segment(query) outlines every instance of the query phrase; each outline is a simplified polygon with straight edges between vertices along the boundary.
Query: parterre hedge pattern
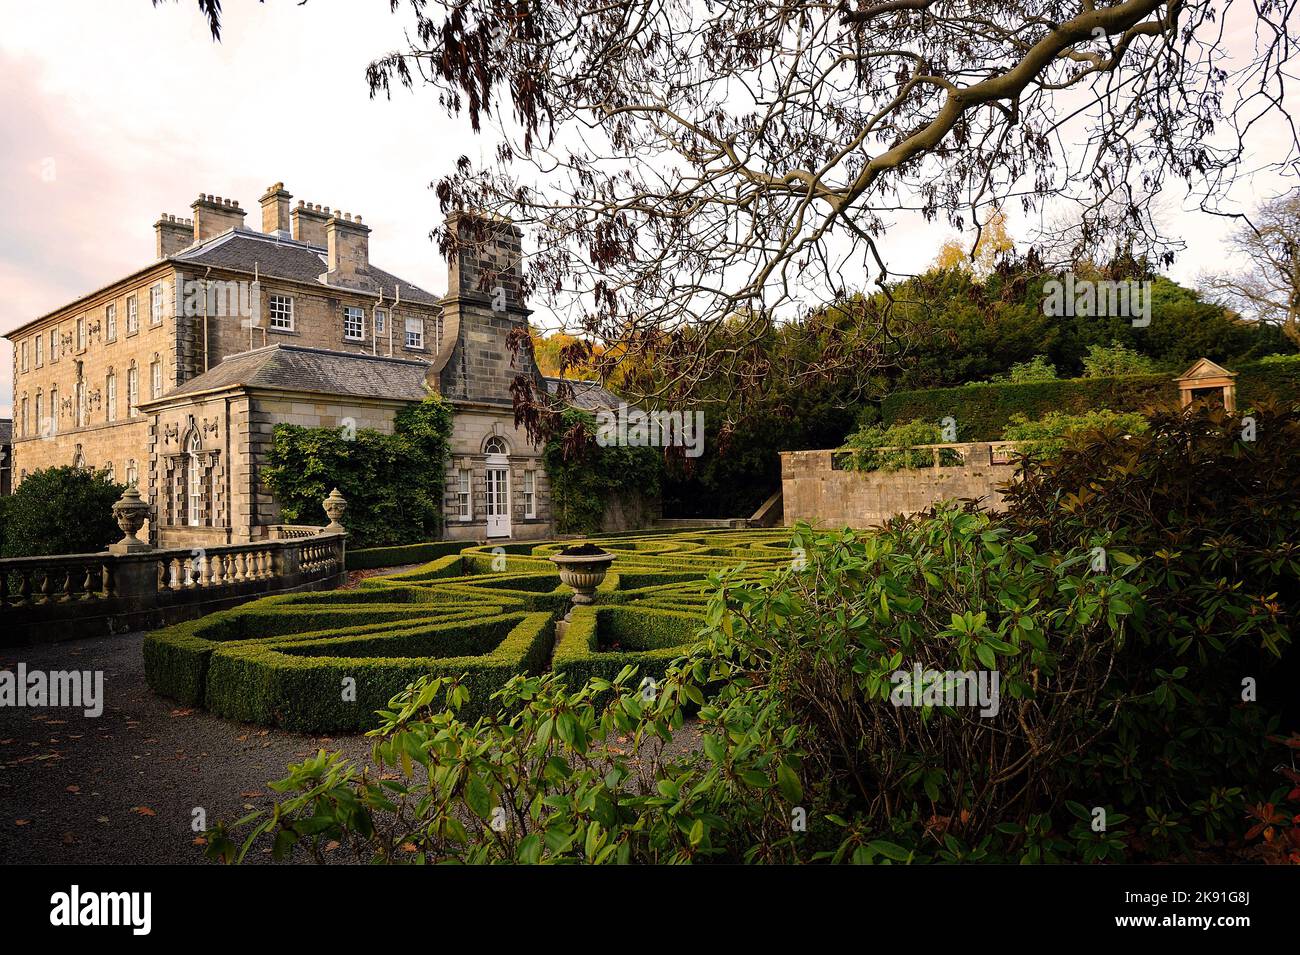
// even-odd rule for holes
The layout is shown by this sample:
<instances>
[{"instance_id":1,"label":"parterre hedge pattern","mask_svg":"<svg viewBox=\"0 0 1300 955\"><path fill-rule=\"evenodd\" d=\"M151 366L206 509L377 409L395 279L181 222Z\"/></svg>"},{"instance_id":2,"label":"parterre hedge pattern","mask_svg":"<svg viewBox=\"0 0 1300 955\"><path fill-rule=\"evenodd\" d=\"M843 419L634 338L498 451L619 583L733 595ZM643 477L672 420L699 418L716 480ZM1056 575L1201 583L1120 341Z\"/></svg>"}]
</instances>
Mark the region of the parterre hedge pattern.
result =
<instances>
[{"instance_id":1,"label":"parterre hedge pattern","mask_svg":"<svg viewBox=\"0 0 1300 955\"><path fill-rule=\"evenodd\" d=\"M429 561L442 556L457 553L467 544L463 541L438 541L422 543L357 549L347 549L345 558L347 571L391 567Z\"/></svg>"},{"instance_id":2,"label":"parterre hedge pattern","mask_svg":"<svg viewBox=\"0 0 1300 955\"><path fill-rule=\"evenodd\" d=\"M145 674L154 692L229 718L310 734L371 728L392 696L422 674L463 677L471 697L461 716L472 718L494 710L490 696L515 674L555 668L575 687L594 674L613 679L627 664L638 667L641 678L658 679L699 633L710 590L709 574L736 566L741 576L756 575L792 559L787 530L619 534L594 539L617 557L592 606L575 608L563 639L556 644L556 623L568 610L572 593L547 557L573 542L454 545L460 549L407 572L365 579L354 590L277 595L152 633L144 641Z\"/></svg>"}]
</instances>

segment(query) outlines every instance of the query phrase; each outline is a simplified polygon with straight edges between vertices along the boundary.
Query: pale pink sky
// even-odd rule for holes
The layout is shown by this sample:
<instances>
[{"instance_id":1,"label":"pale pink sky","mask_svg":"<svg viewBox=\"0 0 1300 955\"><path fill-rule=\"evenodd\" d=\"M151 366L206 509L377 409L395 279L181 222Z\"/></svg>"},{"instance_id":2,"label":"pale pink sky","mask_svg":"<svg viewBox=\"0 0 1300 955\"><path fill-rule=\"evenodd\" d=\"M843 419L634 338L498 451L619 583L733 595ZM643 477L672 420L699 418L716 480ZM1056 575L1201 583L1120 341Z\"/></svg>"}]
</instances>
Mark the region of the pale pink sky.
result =
<instances>
[{"instance_id":1,"label":"pale pink sky","mask_svg":"<svg viewBox=\"0 0 1300 955\"><path fill-rule=\"evenodd\" d=\"M462 153L476 159L492 146L440 111L432 91L396 92L392 101L369 98L363 71L372 58L400 46L408 17L388 14L388 0L312 0L303 7L289 0L226 0L224 42L214 45L193 0L153 7L147 0L65 0L47 4L0 0L0 144L0 206L5 212L0 238L0 333L16 327L155 259L152 224L161 212L189 215L189 204L200 191L234 197L249 211L248 226L261 226L257 200L268 184L281 180L295 197L361 214L372 228L371 256L381 266L437 293L445 289L445 266L427 235L440 218L429 183L444 175ZM1175 199L1168 219L1190 246L1172 273L1185 281L1222 260L1223 221L1177 208ZM920 269L933 257L947 230L902 216L888 237L892 269ZM12 346L0 344L0 416L9 414L12 387ZM1273 195L1280 184L1272 181L1251 188Z\"/></svg>"}]
</instances>

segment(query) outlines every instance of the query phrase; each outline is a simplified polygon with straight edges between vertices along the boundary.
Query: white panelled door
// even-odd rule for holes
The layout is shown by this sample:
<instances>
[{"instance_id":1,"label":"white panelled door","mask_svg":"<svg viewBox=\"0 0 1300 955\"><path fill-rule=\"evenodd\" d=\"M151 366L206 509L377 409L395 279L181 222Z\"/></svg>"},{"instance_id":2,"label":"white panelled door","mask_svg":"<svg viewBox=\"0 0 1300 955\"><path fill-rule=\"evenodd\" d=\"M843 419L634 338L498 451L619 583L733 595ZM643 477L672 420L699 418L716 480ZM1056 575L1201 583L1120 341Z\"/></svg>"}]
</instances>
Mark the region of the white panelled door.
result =
<instances>
[{"instance_id":1,"label":"white panelled door","mask_svg":"<svg viewBox=\"0 0 1300 955\"><path fill-rule=\"evenodd\" d=\"M496 461L492 459L500 457L504 459L504 455L489 455L486 470L486 536L491 537L509 537L511 533L510 504L510 484L508 464L504 460Z\"/></svg>"}]
</instances>

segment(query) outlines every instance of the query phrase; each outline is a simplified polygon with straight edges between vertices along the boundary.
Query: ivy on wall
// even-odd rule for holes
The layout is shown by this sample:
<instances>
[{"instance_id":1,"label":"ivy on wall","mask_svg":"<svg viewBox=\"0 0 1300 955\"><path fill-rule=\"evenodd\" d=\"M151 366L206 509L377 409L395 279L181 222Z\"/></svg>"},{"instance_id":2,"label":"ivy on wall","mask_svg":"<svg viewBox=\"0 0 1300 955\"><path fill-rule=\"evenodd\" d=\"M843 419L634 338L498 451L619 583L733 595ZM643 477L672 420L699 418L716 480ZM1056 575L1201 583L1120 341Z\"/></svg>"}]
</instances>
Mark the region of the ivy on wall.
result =
<instances>
[{"instance_id":1,"label":"ivy on wall","mask_svg":"<svg viewBox=\"0 0 1300 955\"><path fill-rule=\"evenodd\" d=\"M552 514L557 533L600 533L608 502L620 495L639 495L643 498L658 497L661 485L662 458L660 449L650 447L598 446L594 439L596 425L594 416L573 409L564 413L560 437L552 438L543 449L543 461L550 481Z\"/></svg>"},{"instance_id":2,"label":"ivy on wall","mask_svg":"<svg viewBox=\"0 0 1300 955\"><path fill-rule=\"evenodd\" d=\"M452 422L451 405L435 394L397 413L392 435L371 429L358 429L353 436L343 429L313 428L284 424L276 426L263 477L279 503L283 522L319 525L325 524L321 501L336 486L349 503L343 521L349 532L349 547L391 546L439 539L442 531L445 476Z\"/></svg>"}]
</instances>

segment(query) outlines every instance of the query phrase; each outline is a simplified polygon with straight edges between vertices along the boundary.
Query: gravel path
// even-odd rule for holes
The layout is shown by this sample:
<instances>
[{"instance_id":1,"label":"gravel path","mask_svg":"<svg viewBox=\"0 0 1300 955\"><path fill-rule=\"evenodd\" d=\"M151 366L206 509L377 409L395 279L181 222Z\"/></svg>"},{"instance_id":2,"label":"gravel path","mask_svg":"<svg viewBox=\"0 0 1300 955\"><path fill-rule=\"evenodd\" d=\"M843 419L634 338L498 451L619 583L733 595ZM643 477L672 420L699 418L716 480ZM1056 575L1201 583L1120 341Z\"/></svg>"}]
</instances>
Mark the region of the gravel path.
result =
<instances>
[{"instance_id":1,"label":"gravel path","mask_svg":"<svg viewBox=\"0 0 1300 955\"><path fill-rule=\"evenodd\" d=\"M205 810L207 823L234 819L273 802L266 782L282 778L286 766L326 748L365 760L371 748L365 736L311 737L219 719L198 708L182 708L152 693L144 680L141 633L17 649L0 649L0 669L13 669L20 660L31 670L103 670L103 714L90 719L79 709L0 707L0 864L45 863L205 863L192 826L196 809ZM668 747L675 753L698 745L698 728L689 722ZM249 861L269 861L269 849L250 853Z\"/></svg>"},{"instance_id":2,"label":"gravel path","mask_svg":"<svg viewBox=\"0 0 1300 955\"><path fill-rule=\"evenodd\" d=\"M155 696L144 682L141 633L28 648L0 650L0 669L12 669L20 659L32 670L103 670L105 707L99 718L87 718L80 709L0 707L0 863L175 863L204 861L191 826L196 807L205 810L208 821L230 820L271 804L267 781L283 777L285 767L325 747L364 757L371 748L363 736L316 738L226 721Z\"/></svg>"}]
</instances>

